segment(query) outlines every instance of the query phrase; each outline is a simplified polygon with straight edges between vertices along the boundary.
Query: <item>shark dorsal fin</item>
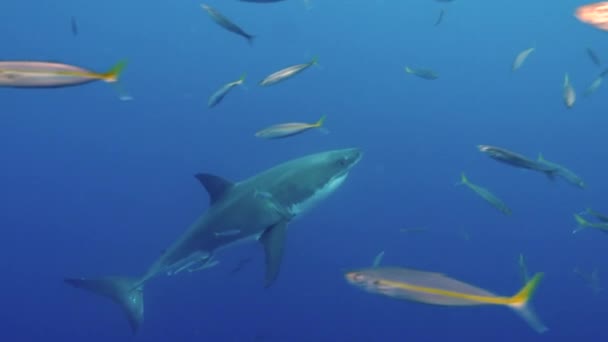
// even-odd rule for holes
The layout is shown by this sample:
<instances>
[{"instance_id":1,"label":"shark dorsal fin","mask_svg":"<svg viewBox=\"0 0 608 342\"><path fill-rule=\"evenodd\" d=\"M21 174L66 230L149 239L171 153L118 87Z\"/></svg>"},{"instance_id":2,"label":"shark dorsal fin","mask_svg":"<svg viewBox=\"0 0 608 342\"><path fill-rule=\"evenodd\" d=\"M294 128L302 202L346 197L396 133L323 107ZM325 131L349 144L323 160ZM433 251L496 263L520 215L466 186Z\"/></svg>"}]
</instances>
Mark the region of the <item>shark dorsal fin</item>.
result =
<instances>
[{"instance_id":1,"label":"shark dorsal fin","mask_svg":"<svg viewBox=\"0 0 608 342\"><path fill-rule=\"evenodd\" d=\"M233 183L225 179L215 175L209 174L200 173L195 175L195 176L199 181L205 188L209 194L210 198L210 204L213 204L221 198L229 189L233 187Z\"/></svg>"}]
</instances>

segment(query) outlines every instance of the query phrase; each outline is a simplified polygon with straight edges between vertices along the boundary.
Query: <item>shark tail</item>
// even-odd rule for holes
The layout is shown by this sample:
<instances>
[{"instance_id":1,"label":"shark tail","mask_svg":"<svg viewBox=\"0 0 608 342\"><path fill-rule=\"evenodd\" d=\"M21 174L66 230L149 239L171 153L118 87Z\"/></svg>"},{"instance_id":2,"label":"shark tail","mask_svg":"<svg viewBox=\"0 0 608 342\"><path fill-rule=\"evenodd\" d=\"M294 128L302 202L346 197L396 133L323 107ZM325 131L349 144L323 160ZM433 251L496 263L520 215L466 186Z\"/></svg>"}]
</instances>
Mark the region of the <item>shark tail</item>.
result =
<instances>
[{"instance_id":1,"label":"shark tail","mask_svg":"<svg viewBox=\"0 0 608 342\"><path fill-rule=\"evenodd\" d=\"M104 277L95 279L75 278L65 278L64 281L68 284L76 288L80 288L108 298L120 305L123 310L126 314L131 328L134 334L136 332L143 321L144 314L143 299L143 285L139 279L126 277Z\"/></svg>"}]
</instances>

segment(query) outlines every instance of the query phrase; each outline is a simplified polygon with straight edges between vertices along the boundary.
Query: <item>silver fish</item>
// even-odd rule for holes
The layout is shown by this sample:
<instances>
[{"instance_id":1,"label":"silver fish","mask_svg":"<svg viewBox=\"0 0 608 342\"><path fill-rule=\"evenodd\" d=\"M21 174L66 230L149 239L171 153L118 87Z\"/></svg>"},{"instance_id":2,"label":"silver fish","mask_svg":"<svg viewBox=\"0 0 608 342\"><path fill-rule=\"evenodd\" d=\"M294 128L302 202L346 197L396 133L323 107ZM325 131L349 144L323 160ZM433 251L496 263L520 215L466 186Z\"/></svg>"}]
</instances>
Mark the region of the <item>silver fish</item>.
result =
<instances>
[{"instance_id":1,"label":"silver fish","mask_svg":"<svg viewBox=\"0 0 608 342\"><path fill-rule=\"evenodd\" d=\"M260 86L268 86L273 85L290 78L312 66L318 64L318 58L314 57L309 63L299 64L285 68L273 73L265 78L261 81L259 83Z\"/></svg>"}]
</instances>

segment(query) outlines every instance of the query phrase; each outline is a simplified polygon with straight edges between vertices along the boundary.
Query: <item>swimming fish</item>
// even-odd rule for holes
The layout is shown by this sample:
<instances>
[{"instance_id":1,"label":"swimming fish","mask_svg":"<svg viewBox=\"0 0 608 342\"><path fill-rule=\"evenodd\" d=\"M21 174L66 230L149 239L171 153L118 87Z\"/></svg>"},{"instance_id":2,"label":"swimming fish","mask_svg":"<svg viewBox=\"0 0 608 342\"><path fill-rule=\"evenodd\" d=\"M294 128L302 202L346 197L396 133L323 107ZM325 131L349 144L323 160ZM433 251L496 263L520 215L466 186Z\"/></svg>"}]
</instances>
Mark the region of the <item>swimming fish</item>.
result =
<instances>
[{"instance_id":1,"label":"swimming fish","mask_svg":"<svg viewBox=\"0 0 608 342\"><path fill-rule=\"evenodd\" d=\"M211 108L219 104L230 91L235 87L243 84L246 76L245 73L240 79L226 84L223 86L213 94L211 96L208 101L208 107Z\"/></svg>"},{"instance_id":2,"label":"swimming fish","mask_svg":"<svg viewBox=\"0 0 608 342\"><path fill-rule=\"evenodd\" d=\"M201 8L207 12L208 14L218 25L231 32L246 38L249 44L252 45L254 40L255 36L250 34L246 32L226 17L215 9L210 6L205 4L201 4Z\"/></svg>"},{"instance_id":3,"label":"swimming fish","mask_svg":"<svg viewBox=\"0 0 608 342\"><path fill-rule=\"evenodd\" d=\"M74 36L77 36L79 33L77 21L76 17L72 16L71 19L71 31Z\"/></svg>"},{"instance_id":4,"label":"swimming fish","mask_svg":"<svg viewBox=\"0 0 608 342\"><path fill-rule=\"evenodd\" d=\"M313 59L308 63L294 65L277 71L266 77L261 81L259 83L260 86L268 86L273 85L288 79L305 70L314 65L318 65L318 58L313 56Z\"/></svg>"},{"instance_id":5,"label":"swimming fish","mask_svg":"<svg viewBox=\"0 0 608 342\"><path fill-rule=\"evenodd\" d=\"M590 208L587 208L583 214L587 214L592 216L602 222L607 223L608 223L608 216L600 213Z\"/></svg>"},{"instance_id":6,"label":"swimming fish","mask_svg":"<svg viewBox=\"0 0 608 342\"><path fill-rule=\"evenodd\" d=\"M587 228L593 228L608 234L608 223L604 222L590 222L584 219L583 217L578 214L574 214L574 217L577 223L577 228L576 228L571 232L575 234Z\"/></svg>"},{"instance_id":7,"label":"swimming fish","mask_svg":"<svg viewBox=\"0 0 608 342\"><path fill-rule=\"evenodd\" d=\"M576 100L576 94L574 89L571 84L568 73L565 74L565 75L563 87L563 97L564 103L568 109L572 108Z\"/></svg>"},{"instance_id":8,"label":"swimming fish","mask_svg":"<svg viewBox=\"0 0 608 342\"><path fill-rule=\"evenodd\" d=\"M445 10L443 9L441 9L439 13L438 17L434 25L435 26L437 26L441 24L443 20L445 14Z\"/></svg>"},{"instance_id":9,"label":"swimming fish","mask_svg":"<svg viewBox=\"0 0 608 342\"><path fill-rule=\"evenodd\" d=\"M434 71L430 69L426 68L420 68L414 69L406 66L405 68L405 72L427 80L434 80L438 78L438 74Z\"/></svg>"},{"instance_id":10,"label":"swimming fish","mask_svg":"<svg viewBox=\"0 0 608 342\"><path fill-rule=\"evenodd\" d=\"M586 48L586 50L587 54L593 63L597 66L601 66L601 62L598 55L595 52L595 51L590 48Z\"/></svg>"},{"instance_id":11,"label":"swimming fish","mask_svg":"<svg viewBox=\"0 0 608 342\"><path fill-rule=\"evenodd\" d=\"M541 172L548 176L548 177L553 180L559 170L556 168L544 165L521 155L503 148L487 145L478 145L478 150L493 159L512 166L531 170Z\"/></svg>"},{"instance_id":12,"label":"swimming fish","mask_svg":"<svg viewBox=\"0 0 608 342\"><path fill-rule=\"evenodd\" d=\"M117 82L120 75L126 65L126 62L119 62L109 71L105 73L99 73L87 70L83 68L71 65L53 62L33 61L0 61L0 87L35 88L54 88L80 85L96 81L103 81L109 83Z\"/></svg>"},{"instance_id":13,"label":"swimming fish","mask_svg":"<svg viewBox=\"0 0 608 342\"><path fill-rule=\"evenodd\" d=\"M589 25L601 30L608 31L608 2L600 2L596 3L585 5L578 7L575 12L575 17L582 22Z\"/></svg>"},{"instance_id":14,"label":"swimming fish","mask_svg":"<svg viewBox=\"0 0 608 342\"><path fill-rule=\"evenodd\" d=\"M543 155L539 153L538 159L537 160L541 165L545 165L550 168L557 170L556 174L565 180L569 183L574 185L582 189L586 187L585 183L582 178L577 175L572 171L563 166L553 162L547 161L549 160L544 159Z\"/></svg>"},{"instance_id":15,"label":"swimming fish","mask_svg":"<svg viewBox=\"0 0 608 342\"><path fill-rule=\"evenodd\" d=\"M584 96L588 96L592 94L597 91L597 89L601 86L603 79L603 77L597 77L587 89L585 90L584 95Z\"/></svg>"},{"instance_id":16,"label":"swimming fish","mask_svg":"<svg viewBox=\"0 0 608 342\"><path fill-rule=\"evenodd\" d=\"M325 120L325 116L323 116L315 123L287 123L275 125L269 127L259 131L255 135L256 137L268 139L276 139L283 138L299 134L311 129L323 127L322 126Z\"/></svg>"},{"instance_id":17,"label":"swimming fish","mask_svg":"<svg viewBox=\"0 0 608 342\"><path fill-rule=\"evenodd\" d=\"M443 274L395 267L382 267L380 268L370 268L346 272L345 277L350 284L372 293L379 294L395 298L418 302L426 304L448 306L463 306L496 305L506 306L512 309L527 322L530 327L539 333L544 333L547 329L534 312L530 304L530 300L542 278L542 273L535 274L518 293L511 297L498 296L488 291L449 277Z\"/></svg>"},{"instance_id":18,"label":"swimming fish","mask_svg":"<svg viewBox=\"0 0 608 342\"><path fill-rule=\"evenodd\" d=\"M463 171L461 174L461 180L459 184L465 185L472 190L478 195L491 205L506 215L511 215L511 211L504 202L497 197L488 190L480 186L474 184L469 181Z\"/></svg>"},{"instance_id":19,"label":"swimming fish","mask_svg":"<svg viewBox=\"0 0 608 342\"><path fill-rule=\"evenodd\" d=\"M529 56L531 53L535 51L535 47L532 47L527 49L520 52L516 57L513 62L512 67L512 71L515 71L520 68Z\"/></svg>"}]
</instances>

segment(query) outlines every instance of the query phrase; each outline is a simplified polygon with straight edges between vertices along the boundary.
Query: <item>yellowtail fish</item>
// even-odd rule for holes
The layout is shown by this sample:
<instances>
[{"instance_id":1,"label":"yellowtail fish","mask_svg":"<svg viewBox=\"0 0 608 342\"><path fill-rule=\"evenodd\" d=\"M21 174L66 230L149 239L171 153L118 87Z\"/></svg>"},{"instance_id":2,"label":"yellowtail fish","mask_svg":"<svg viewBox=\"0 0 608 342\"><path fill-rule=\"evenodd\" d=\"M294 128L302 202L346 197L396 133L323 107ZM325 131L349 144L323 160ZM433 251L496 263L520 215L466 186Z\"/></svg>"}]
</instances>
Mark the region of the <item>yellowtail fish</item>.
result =
<instances>
[{"instance_id":1,"label":"yellowtail fish","mask_svg":"<svg viewBox=\"0 0 608 342\"><path fill-rule=\"evenodd\" d=\"M585 5L578 7L575 12L575 17L582 22L589 25L601 30L608 31L608 2L600 2L596 3Z\"/></svg>"},{"instance_id":2,"label":"yellowtail fish","mask_svg":"<svg viewBox=\"0 0 608 342\"><path fill-rule=\"evenodd\" d=\"M268 139L276 139L283 138L299 134L311 129L320 128L323 124L325 120L325 116L323 116L315 123L287 123L275 125L269 127L259 131L255 135L256 137Z\"/></svg>"},{"instance_id":3,"label":"yellowtail fish","mask_svg":"<svg viewBox=\"0 0 608 342\"><path fill-rule=\"evenodd\" d=\"M608 216L598 212L590 208L588 208L581 214L587 214L592 216L602 222L607 223L608 223Z\"/></svg>"},{"instance_id":4,"label":"yellowtail fish","mask_svg":"<svg viewBox=\"0 0 608 342\"><path fill-rule=\"evenodd\" d=\"M576 100L576 95L575 91L570 82L569 76L566 72L563 87L563 97L564 103L568 109L572 108Z\"/></svg>"},{"instance_id":5,"label":"yellowtail fish","mask_svg":"<svg viewBox=\"0 0 608 342\"><path fill-rule=\"evenodd\" d=\"M414 75L423 79L430 80L434 80L438 78L438 74L434 71L430 69L426 68L420 68L414 69L406 66L405 69L404 67L406 73L409 74Z\"/></svg>"},{"instance_id":6,"label":"yellowtail fish","mask_svg":"<svg viewBox=\"0 0 608 342\"><path fill-rule=\"evenodd\" d=\"M578 187L581 189L585 189L586 185L582 178L569 169L559 164L546 160L540 152L537 161L540 164L557 170L556 174L565 180L569 183Z\"/></svg>"},{"instance_id":7,"label":"yellowtail fish","mask_svg":"<svg viewBox=\"0 0 608 342\"><path fill-rule=\"evenodd\" d=\"M126 62L121 62L117 64L109 71L105 73L99 73L91 71L71 65L51 62L31 61L4 61L0 63L0 87L35 88L51 88L73 86L84 84L96 81L103 81L109 83L117 82L120 75L126 65Z\"/></svg>"},{"instance_id":8,"label":"yellowtail fish","mask_svg":"<svg viewBox=\"0 0 608 342\"><path fill-rule=\"evenodd\" d=\"M240 79L226 84L219 89L213 94L211 96L208 101L208 107L210 108L214 107L219 104L230 91L235 87L243 84L246 76L245 73Z\"/></svg>"},{"instance_id":9,"label":"yellowtail fish","mask_svg":"<svg viewBox=\"0 0 608 342\"><path fill-rule=\"evenodd\" d=\"M507 207L505 203L496 196L486 189L470 182L463 171L461 174L461 180L459 185L465 185L472 190L481 197L487 202L500 211L506 215L511 215L511 210Z\"/></svg>"},{"instance_id":10,"label":"yellowtail fish","mask_svg":"<svg viewBox=\"0 0 608 342\"><path fill-rule=\"evenodd\" d=\"M603 79L603 77L597 77L585 91L584 94L584 96L588 96L592 94L601 86Z\"/></svg>"},{"instance_id":11,"label":"yellowtail fish","mask_svg":"<svg viewBox=\"0 0 608 342\"><path fill-rule=\"evenodd\" d=\"M520 68L527 59L531 53L535 51L534 47L521 51L518 55L517 55L512 65L512 71L515 71Z\"/></svg>"},{"instance_id":12,"label":"yellowtail fish","mask_svg":"<svg viewBox=\"0 0 608 342\"><path fill-rule=\"evenodd\" d=\"M318 65L318 58L313 56L313 59L308 63L294 65L277 71L266 77L261 81L259 83L260 86L268 86L273 85L290 78L303 71L314 65Z\"/></svg>"},{"instance_id":13,"label":"yellowtail fish","mask_svg":"<svg viewBox=\"0 0 608 342\"><path fill-rule=\"evenodd\" d=\"M575 234L586 228L593 228L608 234L608 223L604 222L590 222L586 220L581 216L579 214L575 214L574 217L577 223L578 227L571 232Z\"/></svg>"},{"instance_id":14,"label":"yellowtail fish","mask_svg":"<svg viewBox=\"0 0 608 342\"><path fill-rule=\"evenodd\" d=\"M344 276L350 284L372 293L426 304L448 306L463 306L496 305L506 306L512 309L527 322L530 327L539 333L545 332L547 329L534 312L530 304L530 300L543 276L542 272L535 274L518 293L511 297L498 296L488 291L449 277L443 274L395 267L383 267L379 268L370 268L348 272Z\"/></svg>"},{"instance_id":15,"label":"yellowtail fish","mask_svg":"<svg viewBox=\"0 0 608 342\"><path fill-rule=\"evenodd\" d=\"M210 6L205 4L201 4L201 8L207 12L207 13L212 19L215 22L220 26L230 32L234 33L243 37L247 40L251 46L255 37L254 35L249 34L242 29L218 11Z\"/></svg>"}]
</instances>

